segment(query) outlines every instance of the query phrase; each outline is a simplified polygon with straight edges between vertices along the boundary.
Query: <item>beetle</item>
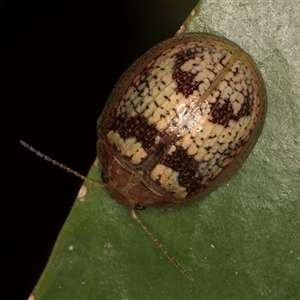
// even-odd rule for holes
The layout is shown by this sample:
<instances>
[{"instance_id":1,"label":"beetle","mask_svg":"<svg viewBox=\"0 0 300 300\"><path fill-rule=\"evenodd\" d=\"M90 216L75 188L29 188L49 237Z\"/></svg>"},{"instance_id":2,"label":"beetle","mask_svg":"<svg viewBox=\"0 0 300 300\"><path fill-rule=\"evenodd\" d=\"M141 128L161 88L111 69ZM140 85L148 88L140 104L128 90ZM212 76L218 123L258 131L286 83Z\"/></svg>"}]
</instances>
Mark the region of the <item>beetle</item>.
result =
<instances>
[{"instance_id":1,"label":"beetle","mask_svg":"<svg viewBox=\"0 0 300 300\"><path fill-rule=\"evenodd\" d=\"M186 269L182 267L168 251L147 228L138 217L134 210L142 210L148 207L167 209L171 207L186 204L203 198L223 183L238 170L253 148L261 132L265 120L267 105L267 96L262 76L249 55L234 43L223 37L206 33L181 33L153 47L132 64L121 77L112 92L97 122L97 154L103 169L101 176L103 184L116 201L131 208L131 216L145 231L175 266L189 279L194 280ZM94 182L36 150L21 140L21 144L36 154L87 181Z\"/></svg>"},{"instance_id":2,"label":"beetle","mask_svg":"<svg viewBox=\"0 0 300 300\"><path fill-rule=\"evenodd\" d=\"M103 168L102 177L104 184L114 199L120 203L139 210L147 207L168 208L188 203L193 200L202 199L234 174L250 153L258 138L265 120L267 100L266 91L262 77L250 56L234 43L220 36L204 33L183 33L169 39L153 47L132 64L119 80L112 92L104 109L97 122L98 141L97 146L98 157Z\"/></svg>"}]
</instances>

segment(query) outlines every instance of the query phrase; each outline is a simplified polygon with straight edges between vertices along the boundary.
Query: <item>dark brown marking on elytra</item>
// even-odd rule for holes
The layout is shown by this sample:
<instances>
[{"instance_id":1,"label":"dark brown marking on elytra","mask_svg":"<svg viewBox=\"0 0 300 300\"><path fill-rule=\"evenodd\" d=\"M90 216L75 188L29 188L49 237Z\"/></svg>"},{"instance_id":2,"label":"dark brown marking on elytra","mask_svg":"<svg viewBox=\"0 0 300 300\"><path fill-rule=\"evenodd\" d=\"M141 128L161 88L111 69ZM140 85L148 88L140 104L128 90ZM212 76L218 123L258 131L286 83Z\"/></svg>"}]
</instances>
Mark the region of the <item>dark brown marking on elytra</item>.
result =
<instances>
[{"instance_id":1,"label":"dark brown marking on elytra","mask_svg":"<svg viewBox=\"0 0 300 300\"><path fill-rule=\"evenodd\" d=\"M157 163L160 163L176 172L180 173L178 179L180 185L186 188L189 196L194 194L195 192L199 190L200 186L201 178L202 180L201 174L196 178L195 176L198 171L199 167L199 163L191 156L187 154L186 150L181 147L176 147L176 150L172 152L169 156L167 153L170 147L167 147Z\"/></svg>"},{"instance_id":2,"label":"dark brown marking on elytra","mask_svg":"<svg viewBox=\"0 0 300 300\"><path fill-rule=\"evenodd\" d=\"M222 101L218 100L213 104L211 106L211 114L210 112L211 118L211 122L215 124L217 124L215 123L225 126L223 127L228 127L228 123L230 119L233 119L233 109L231 104L229 100L223 101L226 103L222 103L220 102Z\"/></svg>"},{"instance_id":3,"label":"dark brown marking on elytra","mask_svg":"<svg viewBox=\"0 0 300 300\"><path fill-rule=\"evenodd\" d=\"M117 117L116 116L113 123L111 123L108 131L112 130L119 133L122 138L125 139L132 137L136 137L136 142L140 142L142 147L147 153L149 156L153 153L156 147L156 138L162 134L155 128L155 125L149 125L146 118L140 115L133 117L128 118L126 115L121 115Z\"/></svg>"},{"instance_id":4,"label":"dark brown marking on elytra","mask_svg":"<svg viewBox=\"0 0 300 300\"><path fill-rule=\"evenodd\" d=\"M225 126L223 127L228 127L229 120L239 121L240 118L251 115L253 107L254 96L254 92L250 93L248 90L250 85L252 87L253 82L249 80L248 84L244 87L242 92L244 97L244 100L242 104L240 109L236 115L234 114L232 105L230 101L226 99L222 99L222 92L219 90L220 93L216 100L216 103L210 104L211 110L211 116L210 121L215 124L219 124ZM237 69L234 73L234 75L237 75L238 71ZM232 93L236 91L234 87ZM229 81L227 85L230 85Z\"/></svg>"},{"instance_id":5,"label":"dark brown marking on elytra","mask_svg":"<svg viewBox=\"0 0 300 300\"><path fill-rule=\"evenodd\" d=\"M186 62L195 58L197 50L194 48L189 48L191 49L186 49L179 52L175 55L176 59L175 60L175 65L174 63L172 78L176 81L177 85L177 91L182 93L186 98L193 93L193 91L198 89L199 85L203 82L198 82L193 79L197 76L197 73L193 74L189 72L185 72L181 70L181 66Z\"/></svg>"}]
</instances>

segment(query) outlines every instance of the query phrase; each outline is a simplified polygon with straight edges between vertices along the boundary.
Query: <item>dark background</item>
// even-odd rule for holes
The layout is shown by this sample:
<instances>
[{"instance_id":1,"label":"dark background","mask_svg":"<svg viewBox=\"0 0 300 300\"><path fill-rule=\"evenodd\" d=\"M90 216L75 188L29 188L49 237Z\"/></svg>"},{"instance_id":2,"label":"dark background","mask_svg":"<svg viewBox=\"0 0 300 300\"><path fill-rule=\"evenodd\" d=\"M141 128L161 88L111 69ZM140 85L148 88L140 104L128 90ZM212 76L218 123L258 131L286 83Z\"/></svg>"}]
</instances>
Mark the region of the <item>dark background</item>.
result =
<instances>
[{"instance_id":1,"label":"dark background","mask_svg":"<svg viewBox=\"0 0 300 300\"><path fill-rule=\"evenodd\" d=\"M175 34L175 33L199 0L166 1L142 0L113 0L105 1L39 1L35 3L24 1L0 1L1 49L0 81L1 117L1 213L2 265L1 293L7 299L27 299L38 280L46 264L57 236L72 206L82 181L37 157L20 145L19 140L24 140L39 150L83 174L87 173L96 156L96 121L114 85L120 76L132 62L153 45Z\"/></svg>"}]
</instances>

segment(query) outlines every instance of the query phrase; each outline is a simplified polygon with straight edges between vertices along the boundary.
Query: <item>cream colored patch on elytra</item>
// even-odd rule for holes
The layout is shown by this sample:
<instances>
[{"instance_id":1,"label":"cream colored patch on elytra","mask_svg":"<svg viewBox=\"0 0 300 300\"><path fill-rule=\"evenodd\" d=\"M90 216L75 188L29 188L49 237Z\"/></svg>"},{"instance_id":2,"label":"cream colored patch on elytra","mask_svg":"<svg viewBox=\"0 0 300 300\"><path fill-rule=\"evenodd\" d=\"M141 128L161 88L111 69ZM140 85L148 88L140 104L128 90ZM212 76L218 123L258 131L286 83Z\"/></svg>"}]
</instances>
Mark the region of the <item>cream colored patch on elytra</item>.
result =
<instances>
[{"instance_id":1,"label":"cream colored patch on elytra","mask_svg":"<svg viewBox=\"0 0 300 300\"><path fill-rule=\"evenodd\" d=\"M179 173L170 168L165 166L161 164L159 164L155 166L150 175L151 179L154 181L159 181L160 186L164 189L169 192L172 192L175 198L182 199L186 197L187 193L186 188L180 185L178 179Z\"/></svg>"},{"instance_id":2,"label":"cream colored patch on elytra","mask_svg":"<svg viewBox=\"0 0 300 300\"><path fill-rule=\"evenodd\" d=\"M175 145L171 145L171 147L169 149L167 154L169 155L173 155L171 154L176 151L176 146Z\"/></svg>"},{"instance_id":3,"label":"cream colored patch on elytra","mask_svg":"<svg viewBox=\"0 0 300 300\"><path fill-rule=\"evenodd\" d=\"M147 155L146 151L142 148L142 144L141 142L137 142L135 137L130 137L126 139L123 139L118 132L114 132L112 129L107 135L107 137L110 143L115 145L122 155L126 156L131 158L131 163L136 165L141 163L142 159L143 159L148 156Z\"/></svg>"},{"instance_id":4,"label":"cream colored patch on elytra","mask_svg":"<svg viewBox=\"0 0 300 300\"><path fill-rule=\"evenodd\" d=\"M86 196L87 192L87 187L84 185L82 185L78 193L77 197L80 201L84 201L84 197Z\"/></svg>"},{"instance_id":5,"label":"cream colored patch on elytra","mask_svg":"<svg viewBox=\"0 0 300 300\"><path fill-rule=\"evenodd\" d=\"M31 294L28 299L29 300L35 300L35 299L34 295Z\"/></svg>"}]
</instances>

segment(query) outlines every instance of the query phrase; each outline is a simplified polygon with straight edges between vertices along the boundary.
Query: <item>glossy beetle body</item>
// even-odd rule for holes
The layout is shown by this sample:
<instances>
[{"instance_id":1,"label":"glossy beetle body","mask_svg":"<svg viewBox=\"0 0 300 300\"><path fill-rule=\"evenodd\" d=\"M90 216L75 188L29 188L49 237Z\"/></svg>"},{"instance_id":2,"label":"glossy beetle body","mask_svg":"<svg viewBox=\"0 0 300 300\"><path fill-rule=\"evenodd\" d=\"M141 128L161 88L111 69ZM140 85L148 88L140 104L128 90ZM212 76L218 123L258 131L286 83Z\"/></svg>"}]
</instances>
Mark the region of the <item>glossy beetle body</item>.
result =
<instances>
[{"instance_id":1,"label":"glossy beetle body","mask_svg":"<svg viewBox=\"0 0 300 300\"><path fill-rule=\"evenodd\" d=\"M251 151L261 131L264 122L266 110L266 93L262 78L250 57L236 45L226 39L211 34L193 33L179 35L155 46L138 59L122 76L115 87L97 123L98 141L97 146L98 156L104 170L105 184L114 199L132 208L134 206L166 208L186 203L192 199L201 199L222 183L235 172Z\"/></svg>"}]
</instances>

